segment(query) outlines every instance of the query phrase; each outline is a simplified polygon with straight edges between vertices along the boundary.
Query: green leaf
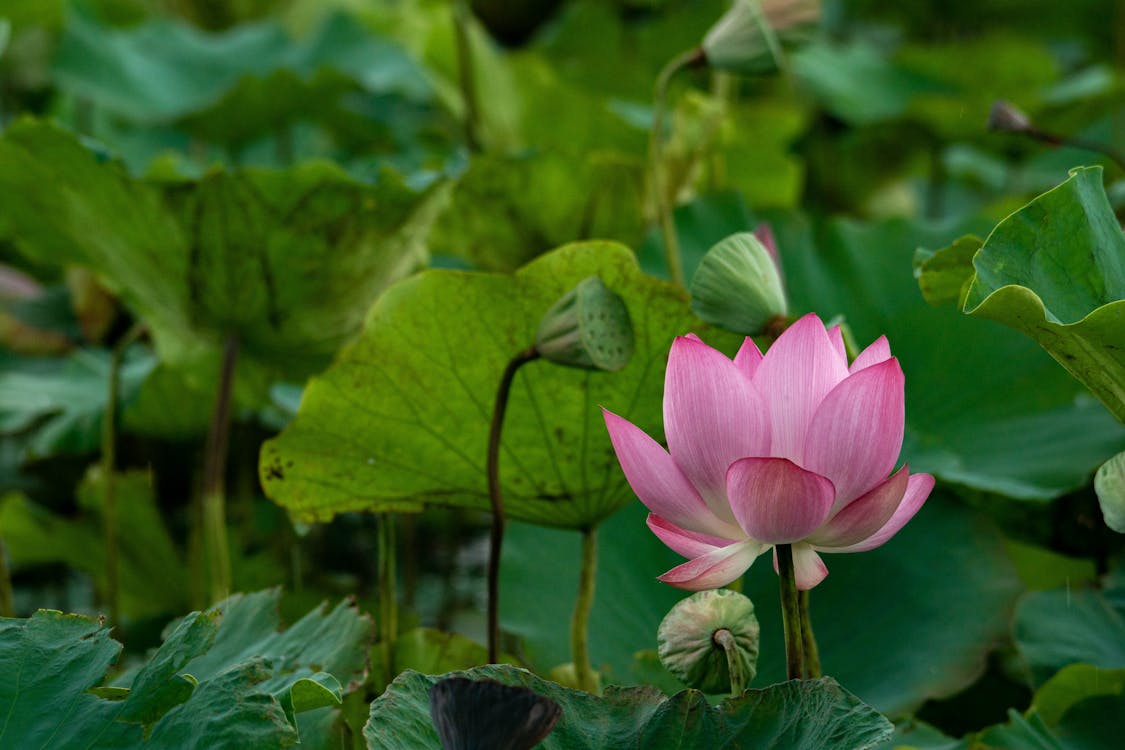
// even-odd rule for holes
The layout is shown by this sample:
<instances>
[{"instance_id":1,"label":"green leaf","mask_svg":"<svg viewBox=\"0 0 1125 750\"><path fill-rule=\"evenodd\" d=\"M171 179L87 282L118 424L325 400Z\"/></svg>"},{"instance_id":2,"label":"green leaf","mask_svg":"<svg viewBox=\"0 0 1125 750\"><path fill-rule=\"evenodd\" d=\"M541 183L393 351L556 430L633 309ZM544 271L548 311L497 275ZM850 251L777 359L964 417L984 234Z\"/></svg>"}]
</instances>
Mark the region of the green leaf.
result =
<instances>
[{"instance_id":1,"label":"green leaf","mask_svg":"<svg viewBox=\"0 0 1125 750\"><path fill-rule=\"evenodd\" d=\"M153 183L133 179L116 163L98 161L71 136L47 124L25 121L8 128L0 142L0 234L12 237L28 257L90 266L150 326L161 361L178 364L205 361L215 373L223 338L236 336L241 345L240 371L254 367L302 377L322 367L359 326L372 299L393 281L414 270L424 257L423 237L445 198L444 184L418 194L388 171L375 187L359 183L328 163L309 163L287 170L210 171L198 182ZM88 232L93 221L99 232Z\"/></svg>"},{"instance_id":2,"label":"green leaf","mask_svg":"<svg viewBox=\"0 0 1125 750\"><path fill-rule=\"evenodd\" d=\"M87 691L99 686L107 670L118 658L122 647L110 638L110 630L98 619L47 610L40 610L27 620L0 618L0 700L0 715L6 717L0 728L0 746L33 750L87 746L91 738L97 738L102 747L141 746L141 728L114 722L125 704L119 700L104 700Z\"/></svg>"},{"instance_id":3,"label":"green leaf","mask_svg":"<svg viewBox=\"0 0 1125 750\"><path fill-rule=\"evenodd\" d=\"M1028 593L1019 603L1015 616L1013 634L1020 653L1029 668L1033 681L1039 685L1065 666L1076 663L1085 663L1103 669L1125 669L1125 589L1119 575L1116 582L1112 578L1104 591L1087 588L1065 588Z\"/></svg>"},{"instance_id":4,"label":"green leaf","mask_svg":"<svg viewBox=\"0 0 1125 750\"><path fill-rule=\"evenodd\" d=\"M0 357L0 433L27 432L29 437L25 450L25 460L42 459L62 453L82 453L96 449L100 443L101 426L109 391L110 352L99 349L79 349L62 358L40 359ZM134 347L129 350L121 364L119 399L126 405L135 397L143 382L155 365L154 358L142 348Z\"/></svg>"},{"instance_id":5,"label":"green leaf","mask_svg":"<svg viewBox=\"0 0 1125 750\"><path fill-rule=\"evenodd\" d=\"M892 725L829 678L812 681L795 681L749 692L711 708L701 692L688 690L669 698L649 687L627 688L610 687L602 697L560 686L513 667L491 665L456 674L470 678L496 680L506 684L526 687L559 703L562 708L562 719L538 747L544 750L575 750L642 745L663 749L683 748L752 747L764 750L864 750L891 736ZM364 732L369 750L418 750L441 747L430 719L429 690L441 678L408 671L399 676L374 704Z\"/></svg>"},{"instance_id":6,"label":"green leaf","mask_svg":"<svg viewBox=\"0 0 1125 750\"><path fill-rule=\"evenodd\" d=\"M600 403L651 429L659 416L664 364L673 334L701 328L691 315L682 292L641 273L628 249L611 243L591 242L566 246L538 259L513 276L440 270L428 271L391 289L373 308L363 335L305 390L298 416L283 433L263 446L259 473L267 494L302 520L323 520L346 510L416 510L425 502L484 509L490 508L484 470L493 396L508 360L534 342L537 323L550 306L579 281L595 273L624 300L634 325L635 351L627 367L615 373L581 371L538 360L523 367L516 374L504 426L500 470L506 515L510 518L563 527L582 527L597 523L630 499L597 407Z\"/></svg>"},{"instance_id":7,"label":"green leaf","mask_svg":"<svg viewBox=\"0 0 1125 750\"><path fill-rule=\"evenodd\" d=\"M968 686L982 673L990 647L1007 636L1011 609L1020 587L996 528L941 494L930 499L915 519L884 546L863 554L825 555L830 576L811 593L811 610L824 670L886 715L902 716L929 698L946 697ZM608 683L633 683L633 653L655 648L657 628L664 615L684 593L654 579L682 561L645 528L645 509L637 502L608 520L599 530L599 569L590 629L591 661ZM577 587L579 539L577 534L513 524L505 539L500 620L504 629L523 637L530 664L542 671L569 659L567 629ZM784 652L777 598L777 579L767 555L755 562L744 580L743 592L752 599L762 628L757 685L785 679ZM545 596L544 580L564 595Z\"/></svg>"},{"instance_id":8,"label":"green leaf","mask_svg":"<svg viewBox=\"0 0 1125 750\"><path fill-rule=\"evenodd\" d=\"M1089 664L1073 664L1062 669L1036 691L1032 706L1049 726L1058 724L1068 710L1085 699L1095 696L1119 696L1125 693L1125 669L1108 670L1099 668Z\"/></svg>"},{"instance_id":9,"label":"green leaf","mask_svg":"<svg viewBox=\"0 0 1125 750\"><path fill-rule=\"evenodd\" d=\"M983 243L979 238L970 235L956 240L952 246L931 252L920 249L915 254L915 274L926 302L935 306L948 303L960 303L973 276L972 259Z\"/></svg>"},{"instance_id":10,"label":"green leaf","mask_svg":"<svg viewBox=\"0 0 1125 750\"><path fill-rule=\"evenodd\" d=\"M1072 169L1070 178L1001 222L973 258L975 272L962 307L970 315L988 318L1023 331L1045 348L1059 363L1094 393L1119 420L1125 422L1125 349L1119 343L1125 340L1125 236L1104 193L1101 168Z\"/></svg>"}]
</instances>

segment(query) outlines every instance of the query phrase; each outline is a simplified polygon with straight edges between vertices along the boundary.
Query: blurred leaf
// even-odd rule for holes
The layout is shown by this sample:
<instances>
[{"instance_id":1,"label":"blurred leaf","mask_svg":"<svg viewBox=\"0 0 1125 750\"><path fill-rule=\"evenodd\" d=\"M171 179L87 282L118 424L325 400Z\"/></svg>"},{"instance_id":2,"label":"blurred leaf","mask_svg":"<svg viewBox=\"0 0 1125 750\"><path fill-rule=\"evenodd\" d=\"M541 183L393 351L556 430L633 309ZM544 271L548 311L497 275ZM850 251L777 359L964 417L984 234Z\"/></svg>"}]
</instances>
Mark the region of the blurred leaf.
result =
<instances>
[{"instance_id":1,"label":"blurred leaf","mask_svg":"<svg viewBox=\"0 0 1125 750\"><path fill-rule=\"evenodd\" d=\"M1087 664L1073 664L1062 669L1039 688L1034 697L1032 708L1050 725L1057 725L1068 710L1078 703L1087 698L1100 695L1119 696L1125 693L1125 669L1107 670Z\"/></svg>"},{"instance_id":2,"label":"blurred leaf","mask_svg":"<svg viewBox=\"0 0 1125 750\"><path fill-rule=\"evenodd\" d=\"M252 381L254 367L301 377L318 370L357 329L372 299L391 282L414 270L425 257L423 239L446 194L443 184L417 194L390 172L374 187L355 182L329 163L310 163L284 171L209 172L200 182L151 183L130 179L116 163L100 163L72 137L46 124L23 122L8 129L0 143L0 226L29 257L89 265L150 327L162 362L181 365L188 361L217 374L220 345L225 336L235 335L241 343L240 373Z\"/></svg>"},{"instance_id":3,"label":"blurred leaf","mask_svg":"<svg viewBox=\"0 0 1125 750\"><path fill-rule=\"evenodd\" d=\"M914 257L915 273L925 301L934 306L950 303L959 304L973 275L972 259L983 243L979 238L969 235L956 240L952 245L937 251L918 249Z\"/></svg>"},{"instance_id":4,"label":"blurred leaf","mask_svg":"<svg viewBox=\"0 0 1125 750\"><path fill-rule=\"evenodd\" d=\"M1070 587L1028 593L1017 606L1013 629L1016 644L1035 684L1041 684L1062 668L1075 663L1085 663L1101 669L1125 669L1125 589L1119 576L1117 581L1111 578L1104 591L1084 587L1080 588Z\"/></svg>"},{"instance_id":5,"label":"blurred leaf","mask_svg":"<svg viewBox=\"0 0 1125 750\"><path fill-rule=\"evenodd\" d=\"M1006 637L1011 609L1020 587L996 529L946 497L933 497L915 519L885 546L867 553L826 556L830 576L811 593L811 609L824 670L877 709L891 716L905 715L928 698L951 696L979 677L992 646ZM650 533L644 523L645 509L637 502L611 518L599 531L599 569L591 626L591 660L609 682L630 683L634 652L655 648L658 622L683 593L657 581L655 577L683 561ZM569 659L567 630L577 582L580 537L572 533L514 524L505 540L501 606L503 627L524 638L530 662L541 670ZM754 601L761 626L761 649L756 684L764 685L785 679L783 640L777 602L777 579L767 556L757 561L745 578L743 592ZM544 576L549 576L553 590L566 593L547 597L543 592Z\"/></svg>"},{"instance_id":6,"label":"blurred leaf","mask_svg":"<svg viewBox=\"0 0 1125 750\"><path fill-rule=\"evenodd\" d=\"M307 387L297 417L282 435L264 444L259 470L266 493L298 518L322 520L347 510L416 510L425 502L487 510L489 504L484 467L495 390L507 361L533 343L540 317L580 280L595 274L626 302L634 326L636 350L628 366L615 374L581 371L541 361L528 364L516 375L505 421L500 467L506 515L514 519L577 529L601 521L629 498L596 404L604 404L647 427L659 418L664 359L674 333L700 327L691 314L683 292L641 273L628 249L612 243L591 242L569 245L541 257L512 276L439 270L429 271L394 287L374 306L363 335L339 357L333 367Z\"/></svg>"},{"instance_id":7,"label":"blurred leaf","mask_svg":"<svg viewBox=\"0 0 1125 750\"><path fill-rule=\"evenodd\" d=\"M120 554L120 590L122 611L134 617L181 612L187 606L189 590L183 561L170 536L155 500L151 477L147 471L132 471L116 475ZM104 494L104 477L98 466L90 470L78 489L78 503L87 515L73 519L52 514L19 494L12 493L0 500L0 525L13 565L20 566L60 562L91 575L104 592L106 567L102 509Z\"/></svg>"},{"instance_id":8,"label":"blurred leaf","mask_svg":"<svg viewBox=\"0 0 1125 750\"><path fill-rule=\"evenodd\" d=\"M1094 485L1104 521L1112 529L1120 533L1125 533L1125 450L1111 458L1099 468L1095 475Z\"/></svg>"},{"instance_id":9,"label":"blurred leaf","mask_svg":"<svg viewBox=\"0 0 1125 750\"><path fill-rule=\"evenodd\" d=\"M727 699L717 707L711 707L699 691L684 691L669 699L653 688L609 688L602 697L560 686L513 667L485 666L457 674L473 679L489 679L528 688L559 703L563 716L552 732L537 746L545 750L576 750L628 746L650 746L656 748L754 747L763 750L865 750L891 735L892 725L829 678L812 681L795 681L760 690L750 690L738 698ZM441 678L408 671L398 677L383 695L373 703L365 732L369 750L416 750L421 747L438 747L438 737L430 719L429 689Z\"/></svg>"},{"instance_id":10,"label":"blurred leaf","mask_svg":"<svg viewBox=\"0 0 1125 750\"><path fill-rule=\"evenodd\" d=\"M24 460L36 460L63 453L81 453L94 450L100 445L102 421L108 396L108 380L111 361L110 352L100 349L77 349L65 357L36 359L0 357L0 433L27 433ZM132 347L126 353L120 368L120 403L127 404L133 399L155 364L154 357L143 347Z\"/></svg>"}]
</instances>

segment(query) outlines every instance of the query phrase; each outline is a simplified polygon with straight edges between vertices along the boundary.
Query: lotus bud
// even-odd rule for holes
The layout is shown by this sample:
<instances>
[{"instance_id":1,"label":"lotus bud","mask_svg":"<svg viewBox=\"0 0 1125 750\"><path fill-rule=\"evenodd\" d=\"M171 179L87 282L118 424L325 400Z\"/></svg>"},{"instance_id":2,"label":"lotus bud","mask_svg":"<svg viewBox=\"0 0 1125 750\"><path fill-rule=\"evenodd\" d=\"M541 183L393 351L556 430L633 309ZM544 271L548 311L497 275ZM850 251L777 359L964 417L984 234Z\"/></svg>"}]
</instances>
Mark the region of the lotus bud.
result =
<instances>
[{"instance_id":1,"label":"lotus bud","mask_svg":"<svg viewBox=\"0 0 1125 750\"><path fill-rule=\"evenodd\" d=\"M578 368L614 371L621 369L628 363L634 348L633 331L628 311L622 298L607 288L598 276L591 276L582 281L555 304L544 316L537 330L535 348L540 356L555 363Z\"/></svg>"},{"instance_id":2,"label":"lotus bud","mask_svg":"<svg viewBox=\"0 0 1125 750\"><path fill-rule=\"evenodd\" d=\"M707 64L715 69L739 73L756 73L769 71L777 66L777 42L792 43L807 37L820 18L820 0L735 0L732 6L706 34L702 46Z\"/></svg>"},{"instance_id":3,"label":"lotus bud","mask_svg":"<svg viewBox=\"0 0 1125 750\"><path fill-rule=\"evenodd\" d=\"M1111 458L1102 465L1095 474L1094 486L1106 525L1113 530L1120 533L1125 533L1125 452L1121 452Z\"/></svg>"},{"instance_id":4,"label":"lotus bud","mask_svg":"<svg viewBox=\"0 0 1125 750\"><path fill-rule=\"evenodd\" d=\"M772 320L785 317L788 313L786 297L779 267L767 247L753 234L747 232L730 236L713 246L701 260L691 287L692 309L704 321L743 335L754 335L762 332Z\"/></svg>"},{"instance_id":5,"label":"lotus bud","mask_svg":"<svg viewBox=\"0 0 1125 750\"><path fill-rule=\"evenodd\" d=\"M1004 132L1025 133L1033 130L1032 122L1027 114L1010 102L1003 100L997 100L992 106L987 123L988 130L995 132Z\"/></svg>"},{"instance_id":6,"label":"lotus bud","mask_svg":"<svg viewBox=\"0 0 1125 750\"><path fill-rule=\"evenodd\" d=\"M663 619L658 630L658 656L666 669L687 685L707 693L716 693L728 690L734 695L740 694L755 676L759 647L760 630L752 601L742 594L726 589L698 592L678 602Z\"/></svg>"}]
</instances>

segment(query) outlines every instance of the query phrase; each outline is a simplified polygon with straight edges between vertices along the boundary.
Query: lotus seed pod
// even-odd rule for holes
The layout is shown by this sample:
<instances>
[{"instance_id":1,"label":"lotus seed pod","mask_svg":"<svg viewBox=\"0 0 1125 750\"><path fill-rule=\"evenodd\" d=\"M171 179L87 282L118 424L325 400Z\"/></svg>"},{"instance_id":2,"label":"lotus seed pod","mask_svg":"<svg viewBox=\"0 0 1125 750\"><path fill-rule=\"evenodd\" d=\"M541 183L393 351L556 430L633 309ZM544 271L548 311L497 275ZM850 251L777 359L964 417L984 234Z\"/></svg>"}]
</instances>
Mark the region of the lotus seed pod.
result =
<instances>
[{"instance_id":1,"label":"lotus seed pod","mask_svg":"<svg viewBox=\"0 0 1125 750\"><path fill-rule=\"evenodd\" d=\"M613 371L623 368L631 357L634 347L633 331L628 311L622 299L606 287L599 277L591 276L582 281L555 304L543 317L536 335L536 349L542 357L559 364L586 369Z\"/></svg>"},{"instance_id":2,"label":"lotus seed pod","mask_svg":"<svg viewBox=\"0 0 1125 750\"><path fill-rule=\"evenodd\" d=\"M715 69L744 74L767 72L777 67L777 41L788 45L807 38L820 19L820 0L735 0L732 6L706 34L702 46L707 64Z\"/></svg>"},{"instance_id":3,"label":"lotus seed pod","mask_svg":"<svg viewBox=\"0 0 1125 750\"><path fill-rule=\"evenodd\" d=\"M701 591L680 601L666 615L658 629L658 657L665 668L688 686L709 693L727 692L740 693L756 674L760 632L752 601L742 594L726 589Z\"/></svg>"},{"instance_id":4,"label":"lotus seed pod","mask_svg":"<svg viewBox=\"0 0 1125 750\"><path fill-rule=\"evenodd\" d=\"M750 233L739 233L726 238L710 249L701 261L691 286L692 307L701 320L744 335L753 335L761 333L770 320L787 315L787 304L782 278L775 260L759 239Z\"/></svg>"},{"instance_id":5,"label":"lotus seed pod","mask_svg":"<svg viewBox=\"0 0 1125 750\"><path fill-rule=\"evenodd\" d=\"M1112 457L1099 468L1095 475L1094 486L1106 525L1113 530L1120 533L1125 533L1125 452L1121 452Z\"/></svg>"}]
</instances>

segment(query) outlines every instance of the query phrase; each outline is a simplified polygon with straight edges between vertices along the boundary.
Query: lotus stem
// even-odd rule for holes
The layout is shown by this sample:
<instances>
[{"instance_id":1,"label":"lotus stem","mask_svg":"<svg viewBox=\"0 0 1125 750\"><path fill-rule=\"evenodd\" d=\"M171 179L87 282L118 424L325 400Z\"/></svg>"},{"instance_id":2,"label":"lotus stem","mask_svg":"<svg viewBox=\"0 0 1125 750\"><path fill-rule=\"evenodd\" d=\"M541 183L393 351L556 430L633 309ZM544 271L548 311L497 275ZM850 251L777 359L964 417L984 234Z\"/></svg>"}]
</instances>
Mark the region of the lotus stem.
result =
<instances>
[{"instance_id":1,"label":"lotus stem","mask_svg":"<svg viewBox=\"0 0 1125 750\"><path fill-rule=\"evenodd\" d=\"M663 235L666 262L672 281L682 287L685 283L681 254L673 214L673 198L668 194L670 186L666 184L663 166L663 132L667 90L672 77L679 71L703 63L705 59L702 48L693 48L673 58L659 73L655 86L655 91L652 130L650 134L649 155L652 191L655 207Z\"/></svg>"},{"instance_id":2,"label":"lotus stem","mask_svg":"<svg viewBox=\"0 0 1125 750\"><path fill-rule=\"evenodd\" d=\"M142 324L134 324L115 346L111 354L108 377L106 406L103 417L101 440L101 462L103 485L103 504L102 511L104 539L106 554L106 585L104 593L111 623L117 628L120 623L119 605L120 601L119 586L120 553L119 548L119 516L116 492L116 425L120 384L120 370L125 351L144 331Z\"/></svg>"},{"instance_id":3,"label":"lotus stem","mask_svg":"<svg viewBox=\"0 0 1125 750\"><path fill-rule=\"evenodd\" d=\"M7 555L5 546L2 537L0 537L0 617L14 617L13 594L10 572L7 561Z\"/></svg>"},{"instance_id":4,"label":"lotus stem","mask_svg":"<svg viewBox=\"0 0 1125 750\"><path fill-rule=\"evenodd\" d=\"M714 643L723 649L726 656L730 683L731 697L738 697L744 692L746 685L746 680L742 661L739 657L734 635L727 629L723 628L716 631L712 637Z\"/></svg>"},{"instance_id":5,"label":"lotus stem","mask_svg":"<svg viewBox=\"0 0 1125 750\"><path fill-rule=\"evenodd\" d=\"M778 560L778 569L780 581L780 590L786 657L787 675L788 679L802 679L805 672L802 644L802 630L799 597L795 579L791 544L777 544L776 548Z\"/></svg>"},{"instance_id":6,"label":"lotus stem","mask_svg":"<svg viewBox=\"0 0 1125 750\"><path fill-rule=\"evenodd\" d=\"M469 10L464 0L453 0L453 20L458 69L458 78L465 107L464 122L465 137L470 150L477 152L481 151L479 102L476 85L476 77L469 30Z\"/></svg>"},{"instance_id":7,"label":"lotus stem","mask_svg":"<svg viewBox=\"0 0 1125 750\"><path fill-rule=\"evenodd\" d=\"M234 377L240 347L237 335L229 334L224 343L218 391L205 448L202 506L202 538L210 582L209 595L212 602L219 601L230 594L231 573L227 535L225 501L225 478L228 453Z\"/></svg>"},{"instance_id":8,"label":"lotus stem","mask_svg":"<svg viewBox=\"0 0 1125 750\"><path fill-rule=\"evenodd\" d=\"M492 516L488 573L488 602L487 606L488 656L490 663L497 663L499 655L499 571L505 522L501 487L499 477L499 457L503 422L514 376L521 366L536 359L540 356L533 345L511 359L505 367L498 386L490 427L487 460L487 476Z\"/></svg>"},{"instance_id":9,"label":"lotus stem","mask_svg":"<svg viewBox=\"0 0 1125 750\"><path fill-rule=\"evenodd\" d=\"M571 643L572 659L579 688L591 693L597 693L597 682L589 659L588 641L589 619L594 597L596 582L597 548L596 527L591 527L583 530L580 574L578 593L571 621Z\"/></svg>"},{"instance_id":10,"label":"lotus stem","mask_svg":"<svg viewBox=\"0 0 1125 750\"><path fill-rule=\"evenodd\" d=\"M394 646L397 635L397 602L395 516L393 513L379 513L378 518L379 547L378 552L379 607L380 611L380 633L384 654L384 663L388 683L396 674L394 663Z\"/></svg>"},{"instance_id":11,"label":"lotus stem","mask_svg":"<svg viewBox=\"0 0 1125 750\"><path fill-rule=\"evenodd\" d=\"M812 627L809 609L810 591L799 591L799 601L801 628L801 637L804 659L804 678L809 679L816 679L822 676L818 647Z\"/></svg>"}]
</instances>

